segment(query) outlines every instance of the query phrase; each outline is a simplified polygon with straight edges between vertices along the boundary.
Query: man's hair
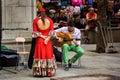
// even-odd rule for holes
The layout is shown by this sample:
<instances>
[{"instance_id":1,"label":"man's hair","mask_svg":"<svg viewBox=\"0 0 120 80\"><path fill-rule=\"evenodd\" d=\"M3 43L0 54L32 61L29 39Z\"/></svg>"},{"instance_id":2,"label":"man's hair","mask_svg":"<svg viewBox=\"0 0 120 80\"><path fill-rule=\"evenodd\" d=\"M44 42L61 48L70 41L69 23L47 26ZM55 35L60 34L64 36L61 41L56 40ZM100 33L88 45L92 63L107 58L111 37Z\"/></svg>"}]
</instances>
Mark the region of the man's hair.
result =
<instances>
[{"instance_id":1,"label":"man's hair","mask_svg":"<svg viewBox=\"0 0 120 80\"><path fill-rule=\"evenodd\" d=\"M68 26L74 27L72 26L74 26L74 22L75 21L71 20L68 22Z\"/></svg>"}]
</instances>

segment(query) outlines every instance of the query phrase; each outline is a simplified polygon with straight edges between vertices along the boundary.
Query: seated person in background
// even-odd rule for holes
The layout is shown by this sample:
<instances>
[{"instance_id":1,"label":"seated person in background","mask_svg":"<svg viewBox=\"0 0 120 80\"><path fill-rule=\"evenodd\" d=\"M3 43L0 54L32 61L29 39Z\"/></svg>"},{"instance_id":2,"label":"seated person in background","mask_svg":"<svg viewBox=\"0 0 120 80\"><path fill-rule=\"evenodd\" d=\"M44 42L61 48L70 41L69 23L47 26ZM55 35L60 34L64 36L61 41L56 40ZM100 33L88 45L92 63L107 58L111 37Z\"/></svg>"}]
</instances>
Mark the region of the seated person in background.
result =
<instances>
[{"instance_id":1,"label":"seated person in background","mask_svg":"<svg viewBox=\"0 0 120 80\"><path fill-rule=\"evenodd\" d=\"M66 9L64 10L66 10L66 14L67 18L68 21L72 19L73 15L74 8L71 3L67 3Z\"/></svg>"},{"instance_id":2,"label":"seated person in background","mask_svg":"<svg viewBox=\"0 0 120 80\"><path fill-rule=\"evenodd\" d=\"M115 1L114 8L113 7L114 13L115 16L120 16L120 2L119 1Z\"/></svg>"},{"instance_id":3,"label":"seated person in background","mask_svg":"<svg viewBox=\"0 0 120 80\"><path fill-rule=\"evenodd\" d=\"M67 24L67 18L65 14L65 10L60 10L60 14L58 18L57 19L58 24L59 22L59 26L58 27L66 26Z\"/></svg>"},{"instance_id":4,"label":"seated person in background","mask_svg":"<svg viewBox=\"0 0 120 80\"><path fill-rule=\"evenodd\" d=\"M69 44L65 43L62 45L62 51L64 63L65 67L64 68L65 71L68 71L71 66L71 64L76 62L84 53L84 49L80 47L80 45L81 41L77 41L76 39L80 40L81 38L81 34L80 30L74 27L74 23L71 19L71 22L70 20L67 27L63 27L55 30L56 36L56 37L59 41L60 42L64 41L64 37L63 40L61 37L57 36L58 31L59 32L69 34L71 35L71 38L68 38L71 40ZM73 51L77 53L72 57L72 58L68 60L68 53L69 51Z\"/></svg>"},{"instance_id":5,"label":"seated person in background","mask_svg":"<svg viewBox=\"0 0 120 80\"><path fill-rule=\"evenodd\" d=\"M85 39L88 40L88 32L90 29L94 29L97 33L97 26L96 28L97 19L97 15L94 11L94 8L89 8L89 11L86 15L86 21L85 34Z\"/></svg>"},{"instance_id":6,"label":"seated person in background","mask_svg":"<svg viewBox=\"0 0 120 80\"><path fill-rule=\"evenodd\" d=\"M56 14L55 16L56 12L55 9L50 9L49 12L49 16L53 21L54 24L56 21Z\"/></svg>"}]
</instances>

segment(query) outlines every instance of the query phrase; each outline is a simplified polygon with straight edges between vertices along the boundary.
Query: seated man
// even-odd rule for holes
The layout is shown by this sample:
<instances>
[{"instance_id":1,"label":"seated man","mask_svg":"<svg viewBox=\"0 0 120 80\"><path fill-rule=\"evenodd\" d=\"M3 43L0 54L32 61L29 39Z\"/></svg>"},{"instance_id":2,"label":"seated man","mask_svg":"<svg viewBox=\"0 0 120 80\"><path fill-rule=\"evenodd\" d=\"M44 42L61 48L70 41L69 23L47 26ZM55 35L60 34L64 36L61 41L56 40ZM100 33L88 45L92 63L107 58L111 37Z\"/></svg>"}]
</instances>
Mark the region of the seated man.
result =
<instances>
[{"instance_id":1,"label":"seated man","mask_svg":"<svg viewBox=\"0 0 120 80\"><path fill-rule=\"evenodd\" d=\"M94 29L97 33L97 26L96 28L97 19L97 15L94 11L94 8L89 8L89 11L86 15L86 21L85 34L85 39L88 40L88 32L90 29Z\"/></svg>"},{"instance_id":2,"label":"seated man","mask_svg":"<svg viewBox=\"0 0 120 80\"><path fill-rule=\"evenodd\" d=\"M62 51L64 63L65 67L64 68L65 71L68 71L71 66L71 64L76 62L84 53L84 52L83 48L80 47L80 43L82 42L76 40L76 39L80 40L81 36L81 34L80 30L74 27L74 25L73 21L69 21L68 26L67 27L63 27L55 30L55 31L57 35L57 32L67 33L71 35L70 41L72 38L72 41L70 42L68 42L70 44L67 44L67 42L63 44L62 47ZM72 57L72 58L68 60L68 53L69 51L73 51L77 53ZM65 40L60 37L56 35L56 38L61 42Z\"/></svg>"}]
</instances>

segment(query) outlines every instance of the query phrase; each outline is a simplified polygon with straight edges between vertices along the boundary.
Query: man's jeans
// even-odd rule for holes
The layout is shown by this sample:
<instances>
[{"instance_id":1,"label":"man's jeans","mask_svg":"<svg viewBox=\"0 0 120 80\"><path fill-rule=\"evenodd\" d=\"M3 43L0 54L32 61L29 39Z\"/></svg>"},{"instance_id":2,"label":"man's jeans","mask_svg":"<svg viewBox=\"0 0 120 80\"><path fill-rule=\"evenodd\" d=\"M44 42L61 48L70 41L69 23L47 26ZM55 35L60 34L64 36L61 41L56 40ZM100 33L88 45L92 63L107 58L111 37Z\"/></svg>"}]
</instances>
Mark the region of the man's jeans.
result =
<instances>
[{"instance_id":1,"label":"man's jeans","mask_svg":"<svg viewBox=\"0 0 120 80\"><path fill-rule=\"evenodd\" d=\"M74 63L78 60L79 56L80 57L84 54L84 50L79 46L76 46L72 44L71 45L65 44L62 46L63 57L64 63L66 66L68 63L68 53L69 51L73 51L77 53L72 57L72 60L71 58L73 64Z\"/></svg>"}]
</instances>

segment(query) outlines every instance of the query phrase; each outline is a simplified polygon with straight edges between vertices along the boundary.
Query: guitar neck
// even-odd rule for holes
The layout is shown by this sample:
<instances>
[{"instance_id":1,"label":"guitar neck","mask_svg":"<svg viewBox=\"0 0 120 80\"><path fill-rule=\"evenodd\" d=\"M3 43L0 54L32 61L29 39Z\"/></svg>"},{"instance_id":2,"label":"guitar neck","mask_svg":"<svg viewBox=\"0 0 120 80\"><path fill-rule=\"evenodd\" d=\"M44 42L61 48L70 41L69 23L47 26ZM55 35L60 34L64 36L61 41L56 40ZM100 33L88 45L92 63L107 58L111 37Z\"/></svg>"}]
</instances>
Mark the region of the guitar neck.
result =
<instances>
[{"instance_id":1,"label":"guitar neck","mask_svg":"<svg viewBox=\"0 0 120 80\"><path fill-rule=\"evenodd\" d=\"M66 41L70 41L75 40L73 39L64 38L63 40ZM82 39L77 39L79 38L75 39L76 40L78 41Z\"/></svg>"}]
</instances>

